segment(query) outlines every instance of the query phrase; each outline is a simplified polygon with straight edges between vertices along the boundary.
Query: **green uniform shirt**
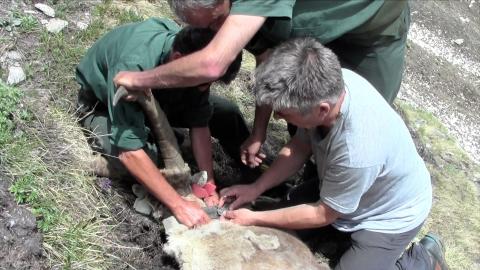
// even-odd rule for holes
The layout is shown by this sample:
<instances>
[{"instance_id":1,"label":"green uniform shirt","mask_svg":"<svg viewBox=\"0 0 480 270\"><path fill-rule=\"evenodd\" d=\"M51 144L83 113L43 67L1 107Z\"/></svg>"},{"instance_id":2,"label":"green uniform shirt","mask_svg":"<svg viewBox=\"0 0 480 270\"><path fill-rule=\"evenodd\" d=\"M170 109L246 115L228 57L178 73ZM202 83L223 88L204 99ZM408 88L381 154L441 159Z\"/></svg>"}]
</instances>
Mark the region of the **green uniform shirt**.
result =
<instances>
[{"instance_id":1,"label":"green uniform shirt","mask_svg":"<svg viewBox=\"0 0 480 270\"><path fill-rule=\"evenodd\" d=\"M381 36L392 36L399 37L404 30L400 16L407 5L407 0L398 0L392 1L382 0L285 0L232 0L231 14L253 15L267 17L267 21L248 45L247 48L254 53L260 53L291 37L304 37L309 36L314 37L324 44L332 41L340 37L348 37L352 42L363 43L369 43Z\"/></svg>"},{"instance_id":2,"label":"green uniform shirt","mask_svg":"<svg viewBox=\"0 0 480 270\"><path fill-rule=\"evenodd\" d=\"M108 114L112 124L110 138L111 143L120 148L130 150L140 149L145 145L150 131L146 124L145 116L140 106L134 102L119 102L114 108L112 103L115 90L113 79L119 71L141 71L153 68L166 62L170 52L175 36L181 28L174 22L167 19L151 18L143 22L121 26L109 32L94 44L88 51L76 69L76 79L83 89L88 89L94 92L99 101L108 108ZM208 91L201 92L193 88L189 88L181 91L177 90L173 91L163 90L153 92L170 121L184 127L200 127L207 126L212 110L208 102Z\"/></svg>"}]
</instances>

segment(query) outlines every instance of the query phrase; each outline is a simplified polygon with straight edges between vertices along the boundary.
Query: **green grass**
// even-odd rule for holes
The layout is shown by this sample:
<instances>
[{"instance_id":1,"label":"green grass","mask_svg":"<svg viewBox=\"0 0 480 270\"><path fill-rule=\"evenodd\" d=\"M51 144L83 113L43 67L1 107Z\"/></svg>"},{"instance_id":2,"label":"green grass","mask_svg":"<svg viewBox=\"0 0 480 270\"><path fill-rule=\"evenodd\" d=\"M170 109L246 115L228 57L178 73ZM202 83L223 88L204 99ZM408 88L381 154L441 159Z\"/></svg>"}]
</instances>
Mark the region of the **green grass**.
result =
<instances>
[{"instance_id":1,"label":"green grass","mask_svg":"<svg viewBox=\"0 0 480 270\"><path fill-rule=\"evenodd\" d=\"M397 103L410 128L419 135L419 139L425 148L425 152L433 159L426 163L432 177L434 201L430 216L421 233L422 235L430 230L438 233L443 237L447 247L446 258L452 270L471 270L478 269L478 258L480 258L480 202L477 188L473 182L480 177L480 166L474 163L458 145L445 128L435 117L428 113L414 108L401 102Z\"/></svg>"},{"instance_id":2,"label":"green grass","mask_svg":"<svg viewBox=\"0 0 480 270\"><path fill-rule=\"evenodd\" d=\"M1 82L0 85L0 146L4 145L12 140L12 133L14 126L13 118L17 106L21 97L21 93L18 89L9 87Z\"/></svg>"},{"instance_id":3,"label":"green grass","mask_svg":"<svg viewBox=\"0 0 480 270\"><path fill-rule=\"evenodd\" d=\"M136 11L116 8L111 1L106 1L95 9L93 20L85 31L66 31L56 34L49 33L44 30L34 31L37 26L32 18L25 16L20 18L19 33L26 35L34 35L39 42L32 53L39 61L28 66L31 75L27 80L34 80L35 87L47 89L52 101L46 106L34 98L39 95L30 90L29 97L20 95L25 91L0 84L0 166L12 177L13 182L9 189L18 203L27 205L36 217L38 226L44 237L44 247L49 267L58 267L66 269L110 269L123 264L121 260L114 256L115 239L109 235L116 223L110 212L107 199L98 192L95 186L95 179L89 171L89 162L91 158L91 151L82 132L71 113L78 88L74 80L74 68L91 44L105 32L118 24L142 20ZM68 17L70 12L75 12L75 1L48 1L56 10L60 17Z\"/></svg>"}]
</instances>

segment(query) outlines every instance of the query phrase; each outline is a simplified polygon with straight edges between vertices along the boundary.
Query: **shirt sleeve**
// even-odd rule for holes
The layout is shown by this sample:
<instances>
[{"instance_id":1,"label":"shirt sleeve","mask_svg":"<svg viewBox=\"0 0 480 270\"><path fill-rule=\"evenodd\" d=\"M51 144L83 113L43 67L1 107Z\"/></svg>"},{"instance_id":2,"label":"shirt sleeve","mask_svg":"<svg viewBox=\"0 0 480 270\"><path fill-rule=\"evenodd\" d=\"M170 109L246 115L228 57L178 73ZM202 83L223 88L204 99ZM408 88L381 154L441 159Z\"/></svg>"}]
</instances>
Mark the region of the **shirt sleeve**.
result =
<instances>
[{"instance_id":1,"label":"shirt sleeve","mask_svg":"<svg viewBox=\"0 0 480 270\"><path fill-rule=\"evenodd\" d=\"M234 0L231 7L230 14L235 15L249 15L267 17L285 17L292 18L293 8L296 0Z\"/></svg>"},{"instance_id":2,"label":"shirt sleeve","mask_svg":"<svg viewBox=\"0 0 480 270\"><path fill-rule=\"evenodd\" d=\"M380 164L375 166L360 168L352 168L340 166L331 166L327 168L321 182L320 193L321 202L323 202L336 211L343 214L349 214L354 212L358 207L361 198L370 188L379 174L381 169Z\"/></svg>"},{"instance_id":3,"label":"shirt sleeve","mask_svg":"<svg viewBox=\"0 0 480 270\"><path fill-rule=\"evenodd\" d=\"M116 89L113 83L113 79L116 74L121 71L139 71L143 70L140 65L124 63L109 69L108 80L108 107L112 125L111 128L110 140L111 144L123 149L130 150L134 150L142 148L146 144L148 136L149 130L145 123L145 117L141 106L135 102L129 102L122 100L114 107L113 104L113 99Z\"/></svg>"}]
</instances>

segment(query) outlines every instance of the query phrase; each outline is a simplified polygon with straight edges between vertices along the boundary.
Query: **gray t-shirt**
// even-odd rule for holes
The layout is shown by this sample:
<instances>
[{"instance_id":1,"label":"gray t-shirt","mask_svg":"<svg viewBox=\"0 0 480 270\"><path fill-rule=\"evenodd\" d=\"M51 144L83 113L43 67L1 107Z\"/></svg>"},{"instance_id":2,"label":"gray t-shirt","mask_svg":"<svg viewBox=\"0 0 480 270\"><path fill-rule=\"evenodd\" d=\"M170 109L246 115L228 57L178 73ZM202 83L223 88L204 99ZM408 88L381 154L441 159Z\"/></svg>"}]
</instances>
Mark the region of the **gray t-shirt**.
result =
<instances>
[{"instance_id":1,"label":"gray t-shirt","mask_svg":"<svg viewBox=\"0 0 480 270\"><path fill-rule=\"evenodd\" d=\"M318 129L300 129L296 136L311 143L320 179L320 200L343 215L334 222L333 226L342 231L355 231L363 229L384 233L399 233L406 232L422 224L428 215L432 202L432 191L429 172L417 151L407 128L400 116L393 110L369 82L357 74L349 70L343 69L343 76L346 87L346 94L341 109L341 113L334 126L323 139Z\"/></svg>"}]
</instances>

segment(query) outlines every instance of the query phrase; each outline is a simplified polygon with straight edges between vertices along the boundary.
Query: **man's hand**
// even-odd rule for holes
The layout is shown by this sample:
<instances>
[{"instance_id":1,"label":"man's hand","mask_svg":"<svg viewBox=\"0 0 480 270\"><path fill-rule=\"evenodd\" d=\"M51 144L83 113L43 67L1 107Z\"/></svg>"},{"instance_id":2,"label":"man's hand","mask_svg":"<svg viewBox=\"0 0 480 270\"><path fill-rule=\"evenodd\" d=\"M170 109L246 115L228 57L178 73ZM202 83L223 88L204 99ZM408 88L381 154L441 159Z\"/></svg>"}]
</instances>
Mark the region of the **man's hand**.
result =
<instances>
[{"instance_id":1,"label":"man's hand","mask_svg":"<svg viewBox=\"0 0 480 270\"><path fill-rule=\"evenodd\" d=\"M222 197L220 205L221 204L222 206L224 202L230 198L234 198L233 202L230 205L229 209L232 210L236 209L241 206L245 204L253 201L260 195L262 191L253 184L249 185L238 185L223 189L220 193Z\"/></svg>"},{"instance_id":2,"label":"man's hand","mask_svg":"<svg viewBox=\"0 0 480 270\"><path fill-rule=\"evenodd\" d=\"M259 166L263 161L264 158L265 160L266 155L260 152L260 149L264 141L256 136L252 135L240 146L241 159L242 163L252 168Z\"/></svg>"},{"instance_id":3,"label":"man's hand","mask_svg":"<svg viewBox=\"0 0 480 270\"><path fill-rule=\"evenodd\" d=\"M145 91L145 88L139 87L138 83L137 85L138 77L140 76L141 72L135 71L121 71L116 74L116 75L113 80L114 84L118 87L123 86L129 90L130 91Z\"/></svg>"},{"instance_id":4,"label":"man's hand","mask_svg":"<svg viewBox=\"0 0 480 270\"><path fill-rule=\"evenodd\" d=\"M233 222L234 223L241 225L255 225L255 212L252 211L244 208L232 211L226 211L224 215L222 217L223 220L229 220Z\"/></svg>"},{"instance_id":5,"label":"man's hand","mask_svg":"<svg viewBox=\"0 0 480 270\"><path fill-rule=\"evenodd\" d=\"M176 207L171 209L174 215L179 222L190 228L210 222L210 219L203 209L197 203L183 199L182 198L182 202Z\"/></svg>"}]
</instances>

